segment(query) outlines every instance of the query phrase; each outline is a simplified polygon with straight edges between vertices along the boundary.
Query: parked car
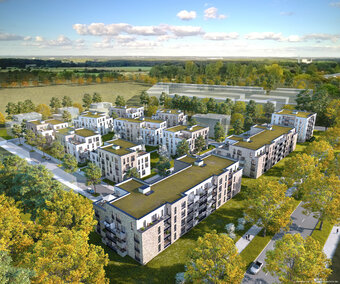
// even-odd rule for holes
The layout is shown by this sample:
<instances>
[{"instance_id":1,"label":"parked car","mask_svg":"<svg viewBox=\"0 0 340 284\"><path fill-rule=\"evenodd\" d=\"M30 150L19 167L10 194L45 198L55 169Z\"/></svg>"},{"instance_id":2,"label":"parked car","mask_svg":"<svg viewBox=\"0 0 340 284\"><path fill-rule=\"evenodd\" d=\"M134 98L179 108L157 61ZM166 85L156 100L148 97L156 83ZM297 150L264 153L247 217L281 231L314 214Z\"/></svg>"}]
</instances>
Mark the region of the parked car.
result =
<instances>
[{"instance_id":1,"label":"parked car","mask_svg":"<svg viewBox=\"0 0 340 284\"><path fill-rule=\"evenodd\" d=\"M94 194L94 189L89 187L89 188L86 189L87 192L91 194Z\"/></svg>"},{"instance_id":2,"label":"parked car","mask_svg":"<svg viewBox=\"0 0 340 284\"><path fill-rule=\"evenodd\" d=\"M259 272L263 265L263 262L257 261L255 261L251 267L250 269L250 273L255 275L256 274Z\"/></svg>"},{"instance_id":3,"label":"parked car","mask_svg":"<svg viewBox=\"0 0 340 284\"><path fill-rule=\"evenodd\" d=\"M51 160L51 157L46 156L45 159L47 160Z\"/></svg>"}]
</instances>

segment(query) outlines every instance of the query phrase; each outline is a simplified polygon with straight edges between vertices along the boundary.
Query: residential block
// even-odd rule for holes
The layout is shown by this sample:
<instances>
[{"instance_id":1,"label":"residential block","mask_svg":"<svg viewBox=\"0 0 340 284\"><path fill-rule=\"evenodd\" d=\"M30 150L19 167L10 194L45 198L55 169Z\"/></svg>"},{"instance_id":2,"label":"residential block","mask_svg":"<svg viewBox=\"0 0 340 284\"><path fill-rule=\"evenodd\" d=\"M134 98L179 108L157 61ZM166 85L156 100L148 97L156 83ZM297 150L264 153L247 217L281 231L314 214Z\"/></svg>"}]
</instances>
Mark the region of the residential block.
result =
<instances>
[{"instance_id":1,"label":"residential block","mask_svg":"<svg viewBox=\"0 0 340 284\"><path fill-rule=\"evenodd\" d=\"M113 119L108 116L104 113L94 111L92 112L84 112L80 115L79 115L77 119L74 119L74 124L75 128L84 128L89 129L93 131L97 131L102 135L104 135L110 132L112 132L113 128Z\"/></svg>"},{"instance_id":2,"label":"residential block","mask_svg":"<svg viewBox=\"0 0 340 284\"><path fill-rule=\"evenodd\" d=\"M111 107L110 108L110 115L112 115L112 113L115 113L118 117L127 118L137 119L143 117L144 117L144 107L142 106L113 106Z\"/></svg>"},{"instance_id":3,"label":"residential block","mask_svg":"<svg viewBox=\"0 0 340 284\"><path fill-rule=\"evenodd\" d=\"M156 119L167 121L167 127L171 127L179 125L185 125L187 121L187 117L184 113L184 112L180 110L168 109L164 109L160 110L157 110L156 114L151 118Z\"/></svg>"}]
</instances>

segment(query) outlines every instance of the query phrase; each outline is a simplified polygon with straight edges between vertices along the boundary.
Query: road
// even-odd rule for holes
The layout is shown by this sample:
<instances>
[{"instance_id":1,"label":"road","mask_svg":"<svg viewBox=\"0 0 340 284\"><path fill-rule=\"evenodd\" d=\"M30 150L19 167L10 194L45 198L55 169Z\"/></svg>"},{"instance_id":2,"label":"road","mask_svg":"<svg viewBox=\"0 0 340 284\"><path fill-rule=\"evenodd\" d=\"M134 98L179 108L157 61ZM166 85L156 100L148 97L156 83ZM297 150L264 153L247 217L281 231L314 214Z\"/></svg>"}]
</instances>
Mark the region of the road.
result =
<instances>
[{"instance_id":1,"label":"road","mask_svg":"<svg viewBox=\"0 0 340 284\"><path fill-rule=\"evenodd\" d=\"M304 210L301 203L296 209L291 216L292 222L290 229L287 233L293 234L300 233L305 239L308 235L309 237L317 224L318 220L312 216L312 214L305 215L303 212ZM257 275L253 275L249 273L249 269L246 273L242 283L270 284L273 283L278 282L278 279L273 277L268 273L265 273L262 268ZM277 233L261 253L256 260L263 262L265 267L266 252L273 249L275 241L283 237L284 233Z\"/></svg>"}]
</instances>

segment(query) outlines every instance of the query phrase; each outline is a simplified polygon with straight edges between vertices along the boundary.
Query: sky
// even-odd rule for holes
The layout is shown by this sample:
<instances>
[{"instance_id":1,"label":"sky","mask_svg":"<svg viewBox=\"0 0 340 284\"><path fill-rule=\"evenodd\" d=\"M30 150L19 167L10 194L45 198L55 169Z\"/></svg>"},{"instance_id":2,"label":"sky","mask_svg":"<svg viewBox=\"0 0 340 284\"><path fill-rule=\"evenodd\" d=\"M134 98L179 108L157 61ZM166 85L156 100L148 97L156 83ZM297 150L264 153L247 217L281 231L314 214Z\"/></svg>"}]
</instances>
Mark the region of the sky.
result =
<instances>
[{"instance_id":1,"label":"sky","mask_svg":"<svg viewBox=\"0 0 340 284\"><path fill-rule=\"evenodd\" d=\"M340 0L226 0L206 1L194 0L153 1L145 0L95 0L0 0L0 56L201 56L213 58L230 57L340 57Z\"/></svg>"}]
</instances>

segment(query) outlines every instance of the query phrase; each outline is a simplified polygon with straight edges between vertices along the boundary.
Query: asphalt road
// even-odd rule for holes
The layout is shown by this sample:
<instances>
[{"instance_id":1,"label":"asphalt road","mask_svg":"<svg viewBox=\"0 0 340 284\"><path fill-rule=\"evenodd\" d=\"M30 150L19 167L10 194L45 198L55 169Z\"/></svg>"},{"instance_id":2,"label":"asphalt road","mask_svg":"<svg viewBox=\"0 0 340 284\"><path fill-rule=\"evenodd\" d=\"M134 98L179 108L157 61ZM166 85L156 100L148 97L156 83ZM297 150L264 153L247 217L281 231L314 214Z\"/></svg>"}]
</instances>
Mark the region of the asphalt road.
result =
<instances>
[{"instance_id":1,"label":"asphalt road","mask_svg":"<svg viewBox=\"0 0 340 284\"><path fill-rule=\"evenodd\" d=\"M296 208L296 209L291 216L292 222L290 229L287 233L294 234L299 233L305 238L311 235L314 229L317 224L318 220L312 216L312 214L307 215L303 214L303 210L302 203ZM253 275L249 273L249 269L246 273L242 283L270 284L273 283L278 282L278 279L269 274L264 272L262 268L257 275ZM266 247L261 253L256 260L263 262L265 267L266 252L273 249L275 241L283 237L284 233L277 233L273 238Z\"/></svg>"}]
</instances>

